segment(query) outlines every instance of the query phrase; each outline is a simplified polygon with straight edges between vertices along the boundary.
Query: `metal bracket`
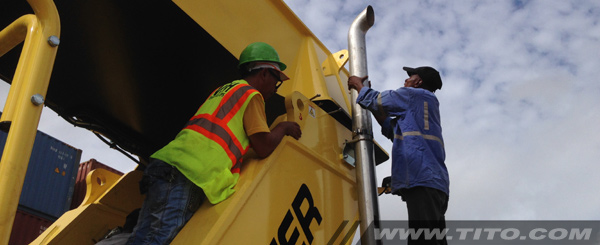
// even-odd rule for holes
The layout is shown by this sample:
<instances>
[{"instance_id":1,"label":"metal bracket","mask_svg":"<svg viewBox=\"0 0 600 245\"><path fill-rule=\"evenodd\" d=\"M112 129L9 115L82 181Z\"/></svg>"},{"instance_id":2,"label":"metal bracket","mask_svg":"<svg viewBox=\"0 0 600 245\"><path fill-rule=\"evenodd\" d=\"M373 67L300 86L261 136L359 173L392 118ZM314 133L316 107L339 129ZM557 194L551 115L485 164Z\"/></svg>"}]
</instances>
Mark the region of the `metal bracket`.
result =
<instances>
[{"instance_id":1,"label":"metal bracket","mask_svg":"<svg viewBox=\"0 0 600 245\"><path fill-rule=\"evenodd\" d=\"M353 138L360 137L357 140L365 139L373 141L373 135L371 131L363 128L359 128L352 131L353 137Z\"/></svg>"},{"instance_id":2,"label":"metal bracket","mask_svg":"<svg viewBox=\"0 0 600 245\"><path fill-rule=\"evenodd\" d=\"M358 142L353 140L351 141L345 141L342 154L342 160L343 160L348 164L354 167L356 167L356 156L355 152L354 145L353 143Z\"/></svg>"},{"instance_id":3,"label":"metal bracket","mask_svg":"<svg viewBox=\"0 0 600 245\"><path fill-rule=\"evenodd\" d=\"M341 157L346 163L354 167L356 167L356 160L355 143L356 143L363 140L374 142L373 138L371 137L359 137L359 138L351 140L345 140L343 149Z\"/></svg>"},{"instance_id":4,"label":"metal bracket","mask_svg":"<svg viewBox=\"0 0 600 245\"><path fill-rule=\"evenodd\" d=\"M341 50L327 57L325 61L322 64L322 68L324 76L328 76L333 75L337 73L339 73L340 69L344 67L344 65L348 62L349 58L349 55L348 50Z\"/></svg>"}]
</instances>

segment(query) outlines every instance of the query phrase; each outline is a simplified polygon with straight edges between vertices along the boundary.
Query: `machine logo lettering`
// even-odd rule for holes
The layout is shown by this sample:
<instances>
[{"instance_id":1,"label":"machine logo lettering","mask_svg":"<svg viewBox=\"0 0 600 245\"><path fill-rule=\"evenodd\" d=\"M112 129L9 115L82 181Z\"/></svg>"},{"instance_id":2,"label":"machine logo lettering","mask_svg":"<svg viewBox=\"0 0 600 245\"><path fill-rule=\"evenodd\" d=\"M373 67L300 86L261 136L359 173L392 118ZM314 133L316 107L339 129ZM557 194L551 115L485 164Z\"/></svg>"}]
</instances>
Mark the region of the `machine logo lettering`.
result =
<instances>
[{"instance_id":1,"label":"machine logo lettering","mask_svg":"<svg viewBox=\"0 0 600 245\"><path fill-rule=\"evenodd\" d=\"M296 218L305 236L308 244L312 244L314 238L310 229L310 226L313 220L316 220L317 224L321 225L322 217L317 207L315 207L313 198L308 187L304 184L302 184L298 192L291 205L292 206L290 210L288 210L278 229L277 236L273 238L270 244L273 245L296 244L300 235L298 227L292 227L292 222ZM306 201L308 208L303 214L301 207ZM285 234L292 228L294 228L289 238Z\"/></svg>"}]
</instances>

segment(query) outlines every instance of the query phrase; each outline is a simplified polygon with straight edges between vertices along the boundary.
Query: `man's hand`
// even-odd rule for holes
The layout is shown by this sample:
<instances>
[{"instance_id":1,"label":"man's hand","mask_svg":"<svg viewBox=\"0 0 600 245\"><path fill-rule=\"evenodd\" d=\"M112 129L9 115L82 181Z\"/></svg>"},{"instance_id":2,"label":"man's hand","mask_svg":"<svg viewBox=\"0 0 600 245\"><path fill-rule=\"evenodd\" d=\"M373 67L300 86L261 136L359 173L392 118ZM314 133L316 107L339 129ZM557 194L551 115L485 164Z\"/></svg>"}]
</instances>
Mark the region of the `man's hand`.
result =
<instances>
[{"instance_id":1,"label":"man's hand","mask_svg":"<svg viewBox=\"0 0 600 245\"><path fill-rule=\"evenodd\" d=\"M348 88L351 89L355 89L359 92L364 87L363 82L368 79L368 76L360 77L355 76L351 76L348 80Z\"/></svg>"},{"instance_id":2,"label":"man's hand","mask_svg":"<svg viewBox=\"0 0 600 245\"><path fill-rule=\"evenodd\" d=\"M285 134L286 135L290 136L297 140L300 138L302 133L300 127L296 122L291 122L285 121L278 124L277 127L283 127Z\"/></svg>"},{"instance_id":3,"label":"man's hand","mask_svg":"<svg viewBox=\"0 0 600 245\"><path fill-rule=\"evenodd\" d=\"M276 125L271 132L257 133L249 136L252 146L259 157L264 158L270 155L279 144L284 136L288 135L298 140L301 136L302 133L300 127L296 122L291 122L285 121Z\"/></svg>"}]
</instances>

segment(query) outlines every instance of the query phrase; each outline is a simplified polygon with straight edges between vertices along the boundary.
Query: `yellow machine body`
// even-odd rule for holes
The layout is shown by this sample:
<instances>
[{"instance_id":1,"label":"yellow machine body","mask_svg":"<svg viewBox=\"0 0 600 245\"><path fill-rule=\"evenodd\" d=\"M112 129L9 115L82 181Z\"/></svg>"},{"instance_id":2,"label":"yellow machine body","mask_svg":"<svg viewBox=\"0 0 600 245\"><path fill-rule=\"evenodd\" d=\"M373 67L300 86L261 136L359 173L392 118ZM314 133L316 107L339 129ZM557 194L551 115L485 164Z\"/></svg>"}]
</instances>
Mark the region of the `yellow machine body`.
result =
<instances>
[{"instance_id":1,"label":"yellow machine body","mask_svg":"<svg viewBox=\"0 0 600 245\"><path fill-rule=\"evenodd\" d=\"M342 148L346 140L350 140L351 135L349 131L299 92L293 92L286 100L287 114L281 116L277 121L297 121L301 126L304 134L299 141L286 137L275 151L268 158L258 159L251 151L244 161L239 181L235 188L236 192L233 196L216 205L205 202L174 240L172 244L268 244L274 241L278 244L296 243L319 244L331 242L338 244L351 242L358 222L358 210L356 196L354 167L341 160ZM88 191L82 204L77 208L66 213L33 242L33 244L93 244L101 239L110 229L122 225L128 213L141 206L143 198L137 188L137 183L141 178L141 171L134 171L117 180L117 175L99 168L91 172L87 177Z\"/></svg>"},{"instance_id":2,"label":"yellow machine body","mask_svg":"<svg viewBox=\"0 0 600 245\"><path fill-rule=\"evenodd\" d=\"M295 121L300 125L303 133L299 141L287 136L268 158L258 159L251 150L244 160L235 195L216 205L205 202L176 237L172 244L350 244L358 223L358 210L355 169L352 163L344 160L344 149L353 136L349 125L351 104L346 83L349 74L344 66L348 59L348 52L343 50L332 54L281 0L263 0L247 1L173 0L176 6L235 58L248 43L260 41L273 45L288 68L285 72L290 78L277 90L282 100L266 102L284 108L282 113L273 113L272 127L282 121ZM123 225L126 216L133 210L140 207L144 197L139 193L138 184L143 172L135 170L119 178L112 173L98 169L87 176L87 193L82 205L67 212L33 242L33 244L95 244L113 228ZM112 98L110 102L98 103L108 108L105 114L116 118L116 125L126 125L139 135L151 137L147 126L143 125L146 109L135 86L151 86L142 82L129 84L123 82L136 76L127 74L126 55L132 55L131 61L144 60L134 56L133 52L113 52L125 66L109 71L116 73L118 83L110 83L92 93L99 99ZM14 130L25 110L9 100L2 120L11 123L10 130ZM107 43L118 44L119 28L109 29L109 20L98 24L97 30L107 32L97 38ZM74 108L60 105L62 97L57 96L51 107L68 119L85 117L72 115ZM115 10L109 1L95 1L93 5L87 2L77 3L85 9ZM90 129L125 143L118 133L121 128L112 130L107 125ZM15 204L0 213L1 226L10 229ZM90 53L99 54L99 58L94 60L101 70L112 64L106 53L96 51ZM201 86L204 91L219 84L198 84L184 81L179 85ZM377 163L387 160L387 153L376 146ZM10 99L23 93L13 79ZM219 62L228 57L196 57ZM0 188L7 189L13 188L14 184L2 181ZM14 165L3 157L1 168ZM14 193L2 194L4 199L15 198ZM188 48L195 50L206 48L199 44ZM27 159L20 159L16 165L27 165ZM106 92L116 88L126 94ZM140 150L138 156L143 160L146 152ZM180 128L168 127L169 132L177 132ZM17 154L29 153L20 151L6 146ZM24 67L35 73L38 67ZM13 137L26 138L25 132ZM8 172L3 170L1 179L5 179ZM190 115L177 112L182 119ZM89 18L101 18L90 13ZM157 36L163 29L156 29ZM30 44L24 43L24 51ZM195 98L201 103L203 98Z\"/></svg>"}]
</instances>

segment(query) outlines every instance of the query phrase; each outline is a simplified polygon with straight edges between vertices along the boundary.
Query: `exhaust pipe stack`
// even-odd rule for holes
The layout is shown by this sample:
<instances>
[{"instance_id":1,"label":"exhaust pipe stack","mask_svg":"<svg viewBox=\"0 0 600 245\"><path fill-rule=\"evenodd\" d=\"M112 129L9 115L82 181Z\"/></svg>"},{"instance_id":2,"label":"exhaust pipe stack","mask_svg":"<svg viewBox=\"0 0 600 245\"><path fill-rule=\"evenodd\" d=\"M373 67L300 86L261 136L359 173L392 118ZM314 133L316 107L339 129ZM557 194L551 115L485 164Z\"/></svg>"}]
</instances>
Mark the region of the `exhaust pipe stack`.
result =
<instances>
[{"instance_id":1,"label":"exhaust pipe stack","mask_svg":"<svg viewBox=\"0 0 600 245\"><path fill-rule=\"evenodd\" d=\"M359 204L360 226L361 244L375 244L374 228L379 228L379 214L376 190L376 186L374 148L371 116L368 110L362 108L355 103L358 96L358 91L351 89L353 129L353 143L355 141L357 190ZM374 25L374 12L372 7L370 5L360 13L352 23L348 34L350 75L361 77L368 75L367 68L366 46L365 37L367 30Z\"/></svg>"}]
</instances>

